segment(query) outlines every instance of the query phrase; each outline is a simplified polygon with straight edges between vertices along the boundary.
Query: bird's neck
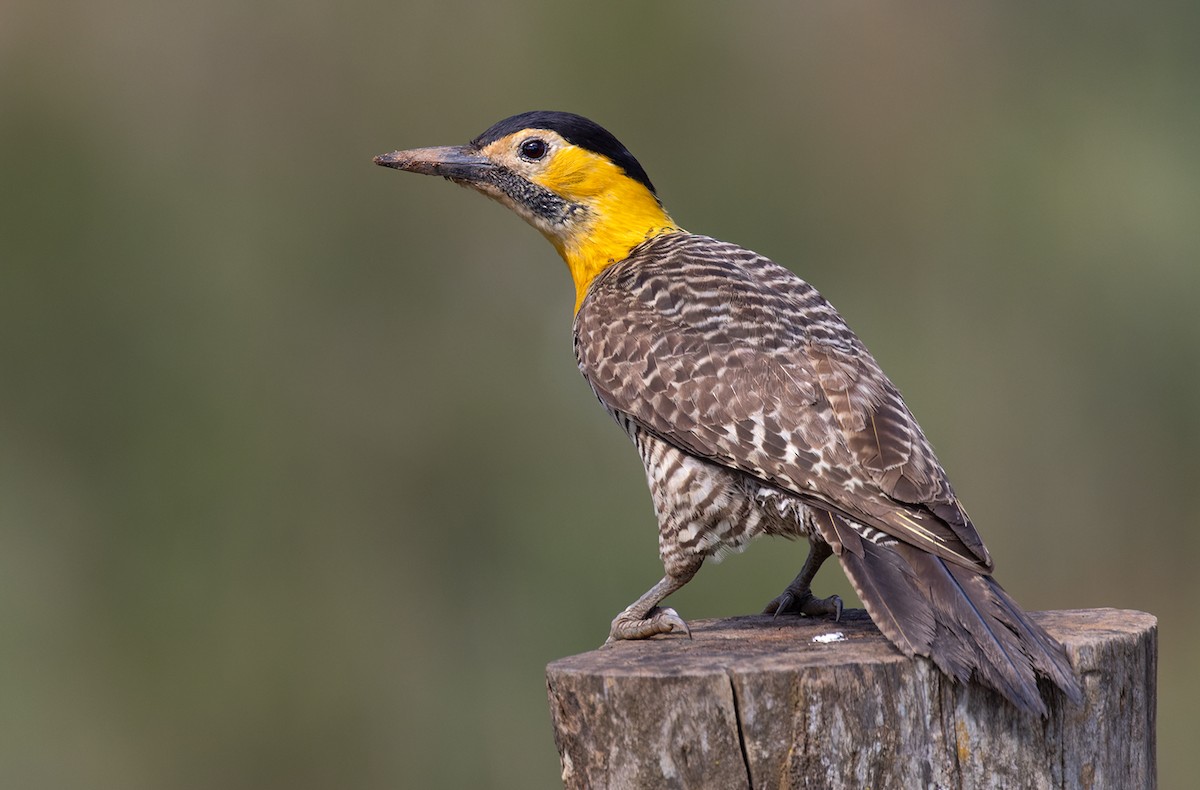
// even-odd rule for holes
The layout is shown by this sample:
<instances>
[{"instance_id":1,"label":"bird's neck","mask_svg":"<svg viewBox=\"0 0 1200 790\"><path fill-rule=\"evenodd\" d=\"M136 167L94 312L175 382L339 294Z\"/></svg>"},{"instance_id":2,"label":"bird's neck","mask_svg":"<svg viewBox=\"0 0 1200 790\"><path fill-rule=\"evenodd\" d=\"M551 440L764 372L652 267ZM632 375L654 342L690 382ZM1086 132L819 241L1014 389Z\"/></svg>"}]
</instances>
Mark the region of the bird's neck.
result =
<instances>
[{"instance_id":1,"label":"bird's neck","mask_svg":"<svg viewBox=\"0 0 1200 790\"><path fill-rule=\"evenodd\" d=\"M614 190L589 203L577 227L569 235L549 238L566 263L574 282L576 293L575 312L579 309L593 280L608 267L626 258L633 248L656 236L682 230L670 217L651 192L634 183L628 190Z\"/></svg>"}]
</instances>

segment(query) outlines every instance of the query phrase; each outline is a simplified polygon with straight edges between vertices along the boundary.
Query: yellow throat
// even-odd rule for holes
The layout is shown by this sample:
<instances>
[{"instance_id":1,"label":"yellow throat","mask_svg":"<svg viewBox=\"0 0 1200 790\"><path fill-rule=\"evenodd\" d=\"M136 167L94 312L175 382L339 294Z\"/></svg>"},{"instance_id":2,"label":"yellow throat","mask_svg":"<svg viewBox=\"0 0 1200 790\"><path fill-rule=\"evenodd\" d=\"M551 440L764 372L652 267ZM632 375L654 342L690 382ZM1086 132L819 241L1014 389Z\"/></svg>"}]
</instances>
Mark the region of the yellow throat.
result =
<instances>
[{"instance_id":1,"label":"yellow throat","mask_svg":"<svg viewBox=\"0 0 1200 790\"><path fill-rule=\"evenodd\" d=\"M634 247L655 236L682 230L669 216L653 193L606 158L581 148L572 147L558 153L544 173L532 179L564 198L585 208L580 217L560 228L539 228L564 259L571 274L576 290L575 311L579 308L593 279L612 264L624 259Z\"/></svg>"}]
</instances>

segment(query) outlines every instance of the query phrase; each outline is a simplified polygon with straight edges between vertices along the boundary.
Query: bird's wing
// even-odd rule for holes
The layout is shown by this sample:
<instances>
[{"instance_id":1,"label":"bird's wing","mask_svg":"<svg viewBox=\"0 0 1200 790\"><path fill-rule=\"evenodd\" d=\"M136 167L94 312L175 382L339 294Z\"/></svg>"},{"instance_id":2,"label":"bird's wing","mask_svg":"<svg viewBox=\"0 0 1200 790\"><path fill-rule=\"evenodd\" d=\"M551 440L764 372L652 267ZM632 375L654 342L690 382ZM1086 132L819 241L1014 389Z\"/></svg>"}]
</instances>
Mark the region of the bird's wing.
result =
<instances>
[{"instance_id":1,"label":"bird's wing","mask_svg":"<svg viewBox=\"0 0 1200 790\"><path fill-rule=\"evenodd\" d=\"M575 345L580 369L606 408L627 416L644 429L694 455L743 472L956 563L989 573L992 565L985 546L960 505L930 445L892 383L834 309L807 283L765 258L731 244L683 233L661 236L646 243L595 279L575 319Z\"/></svg>"}]
</instances>

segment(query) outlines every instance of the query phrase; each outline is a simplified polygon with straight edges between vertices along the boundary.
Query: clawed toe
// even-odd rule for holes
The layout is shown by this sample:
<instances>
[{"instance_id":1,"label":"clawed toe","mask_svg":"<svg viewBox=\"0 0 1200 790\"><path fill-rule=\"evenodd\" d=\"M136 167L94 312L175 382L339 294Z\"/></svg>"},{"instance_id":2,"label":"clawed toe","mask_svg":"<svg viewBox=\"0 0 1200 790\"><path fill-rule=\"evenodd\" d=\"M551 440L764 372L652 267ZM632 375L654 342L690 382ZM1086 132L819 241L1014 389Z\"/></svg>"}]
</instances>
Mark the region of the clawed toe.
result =
<instances>
[{"instance_id":1,"label":"clawed toe","mask_svg":"<svg viewBox=\"0 0 1200 790\"><path fill-rule=\"evenodd\" d=\"M802 614L810 617L825 616L832 616L835 622L842 620L843 602L839 595L833 595L823 599L817 599L810 591L805 590L797 592L789 588L776 598L769 602L763 610L763 614L772 614L775 618L782 614Z\"/></svg>"},{"instance_id":2,"label":"clawed toe","mask_svg":"<svg viewBox=\"0 0 1200 790\"><path fill-rule=\"evenodd\" d=\"M655 607L649 610L644 618L638 618L628 610L621 613L613 620L609 636L605 644L611 644L617 640L638 639L648 638L656 635L679 632L691 639L692 635L686 623L673 608Z\"/></svg>"}]
</instances>

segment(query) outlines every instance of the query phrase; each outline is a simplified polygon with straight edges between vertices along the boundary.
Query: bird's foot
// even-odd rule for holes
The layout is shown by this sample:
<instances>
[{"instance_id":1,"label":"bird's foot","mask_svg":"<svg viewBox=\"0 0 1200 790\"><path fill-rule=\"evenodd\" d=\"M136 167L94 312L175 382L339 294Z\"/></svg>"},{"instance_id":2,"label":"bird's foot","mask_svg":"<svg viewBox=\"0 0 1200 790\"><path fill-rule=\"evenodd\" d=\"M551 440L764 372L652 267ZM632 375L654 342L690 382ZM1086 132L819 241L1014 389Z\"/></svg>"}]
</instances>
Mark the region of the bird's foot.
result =
<instances>
[{"instance_id":1,"label":"bird's foot","mask_svg":"<svg viewBox=\"0 0 1200 790\"><path fill-rule=\"evenodd\" d=\"M800 614L812 617L832 615L835 622L841 621L843 609L843 602L839 595L832 595L823 599L816 598L809 589L797 589L789 586L784 592L767 604L762 613L777 617L781 614Z\"/></svg>"},{"instance_id":2,"label":"bird's foot","mask_svg":"<svg viewBox=\"0 0 1200 790\"><path fill-rule=\"evenodd\" d=\"M627 608L613 620L609 636L605 644L607 645L619 640L642 639L661 634L681 632L691 639L692 635L685 621L671 608L663 608L655 606L649 610L643 618L638 617Z\"/></svg>"}]
</instances>

